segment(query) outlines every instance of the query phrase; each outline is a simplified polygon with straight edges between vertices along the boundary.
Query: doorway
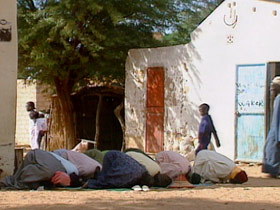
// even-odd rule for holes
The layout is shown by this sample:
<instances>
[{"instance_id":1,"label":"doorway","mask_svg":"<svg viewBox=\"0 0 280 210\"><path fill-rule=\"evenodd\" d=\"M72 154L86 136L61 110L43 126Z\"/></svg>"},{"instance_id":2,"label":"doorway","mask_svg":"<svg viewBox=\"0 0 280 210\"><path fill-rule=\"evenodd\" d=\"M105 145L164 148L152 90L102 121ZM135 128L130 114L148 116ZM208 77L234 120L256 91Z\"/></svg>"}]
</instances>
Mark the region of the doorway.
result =
<instances>
[{"instance_id":1,"label":"doorway","mask_svg":"<svg viewBox=\"0 0 280 210\"><path fill-rule=\"evenodd\" d=\"M251 65L237 65L236 90L236 115L235 119L236 125L236 149L235 153L236 155L236 159L240 161L251 162L261 162L263 158L263 150L266 136L265 132L266 122L265 118L266 106L266 96L267 74L267 64L253 64Z\"/></svg>"}]
</instances>

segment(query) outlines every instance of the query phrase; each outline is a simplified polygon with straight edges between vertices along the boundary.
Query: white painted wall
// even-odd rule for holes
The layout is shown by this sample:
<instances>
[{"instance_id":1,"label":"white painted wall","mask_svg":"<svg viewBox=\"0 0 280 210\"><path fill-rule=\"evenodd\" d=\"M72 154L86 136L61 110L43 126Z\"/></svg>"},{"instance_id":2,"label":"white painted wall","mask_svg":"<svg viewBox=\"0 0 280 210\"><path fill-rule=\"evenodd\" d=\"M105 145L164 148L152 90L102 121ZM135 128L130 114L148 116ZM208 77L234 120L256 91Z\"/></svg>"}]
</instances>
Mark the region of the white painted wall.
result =
<instances>
[{"instance_id":1,"label":"white painted wall","mask_svg":"<svg viewBox=\"0 0 280 210\"><path fill-rule=\"evenodd\" d=\"M163 66L165 69L165 109L164 132L164 136L165 150L168 150L174 144L178 144L178 141L190 135L191 130L195 129L198 125L199 119L196 112L194 112L197 108L188 98L189 87L187 83L188 73L186 70L187 56L186 48L183 44L179 46L151 49L142 49L130 50L126 66L125 103L125 113L126 131L125 136L128 147L137 147L145 150L146 122L146 105L147 77L146 71L148 67L152 67ZM187 129L191 127L193 129Z\"/></svg>"},{"instance_id":2,"label":"white painted wall","mask_svg":"<svg viewBox=\"0 0 280 210\"><path fill-rule=\"evenodd\" d=\"M29 114L26 110L26 104L28 101L32 101L36 104L36 84L34 83L29 84L25 84L24 80L17 80L17 96L16 117L16 128L15 139L15 143L17 146L26 145L30 145L31 132L30 131L30 121Z\"/></svg>"},{"instance_id":3,"label":"white painted wall","mask_svg":"<svg viewBox=\"0 0 280 210\"><path fill-rule=\"evenodd\" d=\"M265 1L251 0L238 0L236 1L226 1L211 14L192 34L192 41L187 46L190 59L189 65L191 72L198 75L201 82L199 88L197 87L198 80L194 80L193 86L199 89L198 93L192 92L190 95L190 100L198 104L202 102L206 102L210 104L211 108L210 112L216 125L221 141L222 146L218 151L234 159L234 145L235 125L234 127L236 69L236 65L241 64L253 64L266 63L270 61L279 61L280 49L277 44L280 43L280 4ZM224 17L229 18L232 10L232 18L235 11L238 18L235 27L227 26L224 22ZM227 40L229 35L233 35L233 42L228 44ZM272 15L274 11L277 11L277 16ZM197 53L200 57L195 56Z\"/></svg>"},{"instance_id":4,"label":"white painted wall","mask_svg":"<svg viewBox=\"0 0 280 210\"><path fill-rule=\"evenodd\" d=\"M0 96L0 120L0 167L3 171L0 175L1 178L9 174L12 174L14 166L14 150L15 128L15 122L16 100L16 90L17 68L17 34L16 11L17 9L15 0L0 0L0 20L5 19L11 23L12 29L12 40L8 42L4 42L0 41L0 89L1 87ZM0 27L2 26L0 23Z\"/></svg>"},{"instance_id":5,"label":"white painted wall","mask_svg":"<svg viewBox=\"0 0 280 210\"><path fill-rule=\"evenodd\" d=\"M171 130L174 135L176 129L182 127L187 122L188 135L195 135L197 131L199 118L197 110L197 106L204 102L208 103L211 107L210 111L221 141L222 146L217 151L233 159L234 158L235 124L235 97L236 65L241 64L257 64L280 60L280 4L275 2L255 0L225 0L191 35L192 41L186 45L182 45L162 48L130 50L127 61L126 70L126 91L125 95L126 99L126 140L129 142L141 142L144 146L145 130L145 116L144 111L146 96L146 68L152 66L162 66L166 68L167 75L166 81L173 78L175 82L168 82L176 86L175 88L166 88L165 102L166 107L165 114L166 119L165 123L165 141L172 141L173 135L169 139L167 131ZM175 116L179 116L177 121L170 122L169 113L176 113ZM175 98L182 99L176 103L171 103L169 95L176 94ZM235 25L229 26L224 23L224 17L228 23L234 22L235 18L237 14L237 21ZM177 115L181 110L179 105L181 102L184 108L182 115ZM228 42L228 36L232 36L232 42ZM180 125L176 126L176 122L180 122ZM168 91L175 91L171 93Z\"/></svg>"}]
</instances>

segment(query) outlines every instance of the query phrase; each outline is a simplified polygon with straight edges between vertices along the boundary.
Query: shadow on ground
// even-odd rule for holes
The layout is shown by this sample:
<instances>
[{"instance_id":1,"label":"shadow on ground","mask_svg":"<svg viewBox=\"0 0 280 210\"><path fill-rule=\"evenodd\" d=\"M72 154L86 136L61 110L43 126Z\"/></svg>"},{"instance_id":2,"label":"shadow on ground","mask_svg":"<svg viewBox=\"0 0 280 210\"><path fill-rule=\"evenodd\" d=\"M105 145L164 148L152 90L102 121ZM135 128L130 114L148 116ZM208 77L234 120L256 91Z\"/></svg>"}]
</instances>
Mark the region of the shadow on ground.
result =
<instances>
[{"instance_id":1,"label":"shadow on ground","mask_svg":"<svg viewBox=\"0 0 280 210\"><path fill-rule=\"evenodd\" d=\"M141 199L133 200L135 199L126 200L120 199L111 203L110 200L102 201L98 199L93 200L89 200L84 204L70 204L72 205L64 204L59 204L37 205L27 205L14 208L6 208L3 206L1 207L8 210L16 210L29 209L36 210L53 209L64 210L69 209L73 210L80 209L84 210L93 209L131 209L147 209L164 210L171 209L175 210L182 209L189 209L202 210L206 209L223 210L227 209L228 210L244 209L249 210L279 210L280 206L275 204L268 203L262 202L241 202L219 201L219 198L215 201L206 199L192 198L177 198L157 199L153 199L152 197L148 199Z\"/></svg>"}]
</instances>

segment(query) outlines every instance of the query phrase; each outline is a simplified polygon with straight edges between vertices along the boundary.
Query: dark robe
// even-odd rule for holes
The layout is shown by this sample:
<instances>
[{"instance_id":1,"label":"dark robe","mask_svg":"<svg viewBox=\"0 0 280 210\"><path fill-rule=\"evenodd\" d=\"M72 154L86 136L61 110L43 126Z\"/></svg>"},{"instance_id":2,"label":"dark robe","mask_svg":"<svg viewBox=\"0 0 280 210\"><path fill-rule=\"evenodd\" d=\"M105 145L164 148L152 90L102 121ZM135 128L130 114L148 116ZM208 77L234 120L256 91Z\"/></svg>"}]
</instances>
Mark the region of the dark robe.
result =
<instances>
[{"instance_id":1,"label":"dark robe","mask_svg":"<svg viewBox=\"0 0 280 210\"><path fill-rule=\"evenodd\" d=\"M210 115L206 115L202 117L199 127L199 135L198 133L199 139L199 145L195 152L196 154L200 151L208 148L208 146L210 143L211 139L211 135L214 130L212 125L212 121L211 120Z\"/></svg>"},{"instance_id":2,"label":"dark robe","mask_svg":"<svg viewBox=\"0 0 280 210\"><path fill-rule=\"evenodd\" d=\"M280 95L277 95L274 102L274 107L272 121L265 146L264 151L264 159L263 172L268 173L276 177L279 173L280 157L280 147L277 146L280 140Z\"/></svg>"},{"instance_id":3,"label":"dark robe","mask_svg":"<svg viewBox=\"0 0 280 210\"><path fill-rule=\"evenodd\" d=\"M135 185L140 183L143 175L148 173L144 166L143 166L135 160L126 154L118 151L110 151L105 155L103 163L103 167L100 173L96 179L89 179L88 183L88 187L93 189L124 188L129 188Z\"/></svg>"}]
</instances>

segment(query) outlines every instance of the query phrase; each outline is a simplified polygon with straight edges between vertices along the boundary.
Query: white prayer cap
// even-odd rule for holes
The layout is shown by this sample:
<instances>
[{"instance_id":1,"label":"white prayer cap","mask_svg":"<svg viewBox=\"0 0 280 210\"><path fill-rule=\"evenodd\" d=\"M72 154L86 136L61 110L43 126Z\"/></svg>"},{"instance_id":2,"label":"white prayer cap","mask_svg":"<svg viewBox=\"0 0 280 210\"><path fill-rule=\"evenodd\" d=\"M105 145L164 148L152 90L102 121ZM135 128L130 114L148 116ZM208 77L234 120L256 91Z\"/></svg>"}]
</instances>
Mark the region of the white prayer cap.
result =
<instances>
[{"instance_id":1,"label":"white prayer cap","mask_svg":"<svg viewBox=\"0 0 280 210\"><path fill-rule=\"evenodd\" d=\"M272 81L272 84L275 84L280 85L280 76L276 76Z\"/></svg>"}]
</instances>

